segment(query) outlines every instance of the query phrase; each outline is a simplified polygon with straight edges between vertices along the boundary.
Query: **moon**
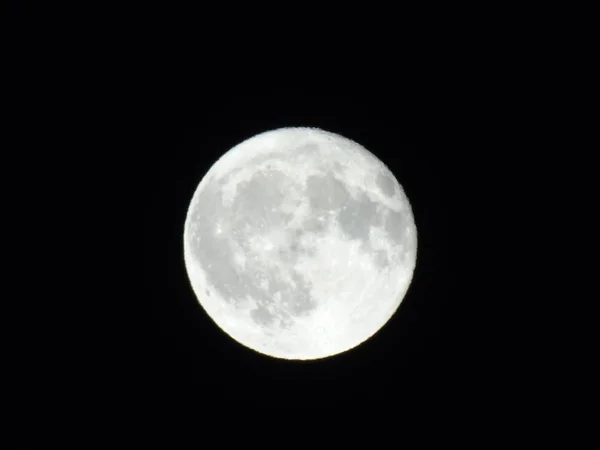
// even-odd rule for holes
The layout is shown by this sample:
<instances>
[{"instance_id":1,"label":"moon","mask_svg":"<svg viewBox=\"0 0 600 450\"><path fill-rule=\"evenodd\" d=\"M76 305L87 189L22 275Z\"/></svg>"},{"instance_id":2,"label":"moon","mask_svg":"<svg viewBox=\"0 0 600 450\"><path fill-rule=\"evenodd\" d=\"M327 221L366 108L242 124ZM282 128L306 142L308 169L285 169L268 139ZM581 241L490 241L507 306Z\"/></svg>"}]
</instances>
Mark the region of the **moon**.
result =
<instances>
[{"instance_id":1,"label":"moon","mask_svg":"<svg viewBox=\"0 0 600 450\"><path fill-rule=\"evenodd\" d=\"M375 156L356 142L337 134L314 128L281 128L259 134L235 146L218 159L201 180L191 200L186 216L183 240L185 265L192 288L200 304L220 329L241 344L255 351L275 358L301 360L321 359L350 350L373 336L394 314L408 291L416 264L417 232L410 203L403 189L389 169Z\"/></svg>"}]
</instances>

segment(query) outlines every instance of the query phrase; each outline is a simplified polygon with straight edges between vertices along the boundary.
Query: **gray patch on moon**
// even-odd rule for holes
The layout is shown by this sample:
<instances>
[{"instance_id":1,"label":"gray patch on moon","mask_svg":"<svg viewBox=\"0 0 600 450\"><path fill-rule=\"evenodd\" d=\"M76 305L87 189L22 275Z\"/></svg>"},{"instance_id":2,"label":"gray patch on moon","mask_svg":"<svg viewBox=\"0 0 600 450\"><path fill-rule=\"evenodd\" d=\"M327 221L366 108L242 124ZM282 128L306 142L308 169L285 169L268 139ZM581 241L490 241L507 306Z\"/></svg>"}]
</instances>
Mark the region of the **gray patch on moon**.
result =
<instances>
[{"instance_id":1,"label":"gray patch on moon","mask_svg":"<svg viewBox=\"0 0 600 450\"><path fill-rule=\"evenodd\" d=\"M335 174L342 175L345 173L345 169L344 168L338 161L332 163L332 170Z\"/></svg>"},{"instance_id":2,"label":"gray patch on moon","mask_svg":"<svg viewBox=\"0 0 600 450\"><path fill-rule=\"evenodd\" d=\"M250 316L255 323L262 325L270 325L274 322L274 317L266 308L262 306L256 309L255 309L250 312Z\"/></svg>"},{"instance_id":3,"label":"gray patch on moon","mask_svg":"<svg viewBox=\"0 0 600 450\"><path fill-rule=\"evenodd\" d=\"M376 250L373 255L373 260L377 268L384 269L389 267L390 262L387 255L387 252L383 250Z\"/></svg>"},{"instance_id":4,"label":"gray patch on moon","mask_svg":"<svg viewBox=\"0 0 600 450\"><path fill-rule=\"evenodd\" d=\"M281 318L280 327L285 328L291 326L292 322L288 318L303 316L309 314L317 306L316 301L310 296L310 286L303 277L294 272L291 272L292 284L285 283L270 271L271 275L267 275L270 282L267 291L268 295L261 295L254 298L258 306L257 308L251 311L250 316L257 323L261 325L272 325L277 318ZM281 301L277 302L275 298L276 293L280 294ZM275 285L271 285L271 281L275 281ZM270 307L274 312L269 311Z\"/></svg>"},{"instance_id":5,"label":"gray patch on moon","mask_svg":"<svg viewBox=\"0 0 600 450\"><path fill-rule=\"evenodd\" d=\"M328 228L329 224L327 219L322 215L318 215L313 212L310 218L306 220L303 224L303 229L309 232L314 233L318 235L322 235Z\"/></svg>"},{"instance_id":6,"label":"gray patch on moon","mask_svg":"<svg viewBox=\"0 0 600 450\"><path fill-rule=\"evenodd\" d=\"M386 206L381 204L377 204L377 211L375 216L373 219L373 225L376 226L381 226L384 224L385 218L386 215L389 210L390 209Z\"/></svg>"},{"instance_id":7,"label":"gray patch on moon","mask_svg":"<svg viewBox=\"0 0 600 450\"><path fill-rule=\"evenodd\" d=\"M389 175L383 172L377 174L376 183L377 185L386 196L392 197L395 193L395 182L393 178Z\"/></svg>"},{"instance_id":8,"label":"gray patch on moon","mask_svg":"<svg viewBox=\"0 0 600 450\"><path fill-rule=\"evenodd\" d=\"M338 209L345 204L349 196L348 192L343 183L332 176L318 176L314 175L308 177L306 191L313 211L329 211Z\"/></svg>"},{"instance_id":9,"label":"gray patch on moon","mask_svg":"<svg viewBox=\"0 0 600 450\"><path fill-rule=\"evenodd\" d=\"M409 225L409 219L405 213L401 211L396 211L390 210L386 218L385 223L385 229L387 233L390 237L396 244L403 245L406 243L406 238L407 232Z\"/></svg>"},{"instance_id":10,"label":"gray patch on moon","mask_svg":"<svg viewBox=\"0 0 600 450\"><path fill-rule=\"evenodd\" d=\"M232 211L235 219L234 229L239 229L247 225L255 229L267 226L275 228L279 228L292 217L282 212L281 207L285 200L285 192L286 178L284 174L278 171L266 171L259 172L249 180L239 183L237 190L237 195L234 200L232 207Z\"/></svg>"},{"instance_id":11,"label":"gray patch on moon","mask_svg":"<svg viewBox=\"0 0 600 450\"><path fill-rule=\"evenodd\" d=\"M372 249L370 242L370 233L371 227L377 227L383 225L385 216L390 210L378 203L373 201L363 192L359 193L356 198L352 197L344 184L332 176L310 176L307 180L307 191L312 209L312 217L303 224L304 229L317 233L324 233L329 228L330 220L327 214L332 211L336 211L336 219L344 234L351 239L360 241L363 251L372 256L374 264L381 269L387 268L390 262L386 251ZM386 176L387 181L381 180L384 189L388 188L386 192L390 196L394 194L394 181ZM397 239L402 239L393 225L394 217L392 217L390 223Z\"/></svg>"},{"instance_id":12,"label":"gray patch on moon","mask_svg":"<svg viewBox=\"0 0 600 450\"><path fill-rule=\"evenodd\" d=\"M316 252L314 248L304 245L301 240L306 232L300 229L294 229L288 233L286 238L278 249L278 255L281 261L289 266L293 266L302 256L314 256Z\"/></svg>"},{"instance_id":13,"label":"gray patch on moon","mask_svg":"<svg viewBox=\"0 0 600 450\"><path fill-rule=\"evenodd\" d=\"M190 244L192 254L206 273L207 282L225 301L235 304L248 297L252 298L257 306L250 314L252 320L261 325L268 326L274 324L277 319L281 319L280 326L285 328L293 324L289 317L307 314L316 307L316 302L311 296L311 285L301 276L292 270L294 261L305 251L311 252L300 244L301 233L291 233L278 250L282 257L280 261L265 261L250 248L248 235L265 233L265 228L285 229L285 223L292 217L281 212L281 206L286 192L282 187L281 173L272 173L259 173L240 188L231 208L225 207L220 200L220 187L206 186L199 194L190 218ZM247 259L246 268L242 270L235 262L235 256L240 250ZM217 234L214 219L220 218L222 224L231 227L233 231L224 230L223 234ZM282 278L282 261L289 271L291 282ZM280 293L282 301L278 303L275 293ZM237 244L238 249L233 248L232 241Z\"/></svg>"},{"instance_id":14,"label":"gray patch on moon","mask_svg":"<svg viewBox=\"0 0 600 450\"><path fill-rule=\"evenodd\" d=\"M364 193L360 193L357 199L350 198L344 207L338 212L338 221L344 233L352 239L359 240L364 243L369 241L370 227L377 225L378 221L377 208L377 204L370 200Z\"/></svg>"},{"instance_id":15,"label":"gray patch on moon","mask_svg":"<svg viewBox=\"0 0 600 450\"><path fill-rule=\"evenodd\" d=\"M318 154L320 149L319 145L314 142L309 142L302 145L296 149L296 152L300 154L307 155L313 155Z\"/></svg>"}]
</instances>

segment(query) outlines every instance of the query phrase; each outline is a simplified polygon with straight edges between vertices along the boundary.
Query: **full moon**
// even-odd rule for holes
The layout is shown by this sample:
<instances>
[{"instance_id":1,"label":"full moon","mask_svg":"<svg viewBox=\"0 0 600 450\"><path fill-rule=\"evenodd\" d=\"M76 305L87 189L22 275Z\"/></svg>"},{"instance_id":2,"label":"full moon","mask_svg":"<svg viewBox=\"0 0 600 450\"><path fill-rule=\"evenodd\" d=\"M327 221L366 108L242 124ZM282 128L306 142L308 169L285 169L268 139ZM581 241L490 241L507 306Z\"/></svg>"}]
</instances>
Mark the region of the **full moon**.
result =
<instances>
[{"instance_id":1,"label":"full moon","mask_svg":"<svg viewBox=\"0 0 600 450\"><path fill-rule=\"evenodd\" d=\"M183 238L185 263L192 289L205 311L224 332L241 344L257 352L277 358L301 360L318 359L342 353L363 343L381 329L397 310L408 290L416 264L417 232L410 204L403 189L389 169L376 157L359 144L340 135L314 128L281 128L257 135L237 145L223 155L202 178L191 200L186 218Z\"/></svg>"}]
</instances>

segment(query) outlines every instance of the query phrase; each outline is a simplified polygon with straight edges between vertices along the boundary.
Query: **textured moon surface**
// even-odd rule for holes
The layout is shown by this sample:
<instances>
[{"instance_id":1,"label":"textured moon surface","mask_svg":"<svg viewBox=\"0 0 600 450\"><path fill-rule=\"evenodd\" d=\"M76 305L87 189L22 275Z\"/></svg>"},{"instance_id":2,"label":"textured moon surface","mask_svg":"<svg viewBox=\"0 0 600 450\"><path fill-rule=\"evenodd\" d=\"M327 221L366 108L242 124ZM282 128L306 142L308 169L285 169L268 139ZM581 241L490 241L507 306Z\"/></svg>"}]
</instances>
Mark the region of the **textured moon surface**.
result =
<instances>
[{"instance_id":1,"label":"textured moon surface","mask_svg":"<svg viewBox=\"0 0 600 450\"><path fill-rule=\"evenodd\" d=\"M313 128L281 128L257 135L239 144L223 155L202 178L189 205L184 232L184 258L192 289L206 312L223 331L241 344L260 353L283 359L317 359L341 353L355 347L373 336L395 313L408 290L416 264L417 232L410 204L401 186L387 167L371 153L355 142L336 134Z\"/></svg>"}]
</instances>

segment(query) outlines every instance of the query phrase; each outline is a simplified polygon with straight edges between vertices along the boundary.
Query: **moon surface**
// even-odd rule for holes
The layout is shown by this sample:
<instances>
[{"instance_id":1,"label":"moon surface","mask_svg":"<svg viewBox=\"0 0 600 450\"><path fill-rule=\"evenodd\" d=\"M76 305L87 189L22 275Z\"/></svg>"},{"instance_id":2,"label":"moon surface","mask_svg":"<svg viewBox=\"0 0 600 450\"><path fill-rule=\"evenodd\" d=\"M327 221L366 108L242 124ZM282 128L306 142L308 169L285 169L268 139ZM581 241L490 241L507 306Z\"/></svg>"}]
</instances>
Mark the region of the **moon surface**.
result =
<instances>
[{"instance_id":1,"label":"moon surface","mask_svg":"<svg viewBox=\"0 0 600 450\"><path fill-rule=\"evenodd\" d=\"M416 264L417 232L410 204L401 186L387 167L371 153L354 141L333 133L313 128L281 128L257 135L237 145L221 157L202 178L189 205L184 230L184 255L187 272L194 292L205 311L224 332L241 344L260 353L283 359L318 359L341 353L355 347L373 336L394 314L408 290Z\"/></svg>"}]
</instances>

